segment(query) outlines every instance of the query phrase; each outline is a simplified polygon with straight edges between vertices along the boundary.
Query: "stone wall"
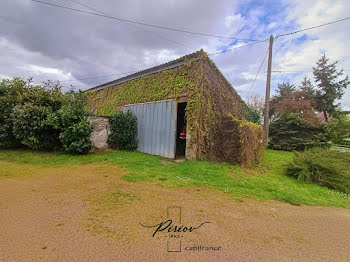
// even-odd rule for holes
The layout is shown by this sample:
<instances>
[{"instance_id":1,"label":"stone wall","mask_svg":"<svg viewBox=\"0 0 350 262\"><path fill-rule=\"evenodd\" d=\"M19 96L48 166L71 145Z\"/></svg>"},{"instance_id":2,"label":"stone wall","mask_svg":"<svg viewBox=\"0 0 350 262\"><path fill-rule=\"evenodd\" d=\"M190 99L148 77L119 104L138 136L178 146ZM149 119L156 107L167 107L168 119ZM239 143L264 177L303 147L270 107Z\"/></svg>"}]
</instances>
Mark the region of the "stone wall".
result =
<instances>
[{"instance_id":1,"label":"stone wall","mask_svg":"<svg viewBox=\"0 0 350 262\"><path fill-rule=\"evenodd\" d=\"M89 119L90 125L92 126L93 130L90 137L92 143L94 148L100 150L105 149L109 148L108 147L107 141L110 130L110 126L108 118L106 117L90 116Z\"/></svg>"}]
</instances>

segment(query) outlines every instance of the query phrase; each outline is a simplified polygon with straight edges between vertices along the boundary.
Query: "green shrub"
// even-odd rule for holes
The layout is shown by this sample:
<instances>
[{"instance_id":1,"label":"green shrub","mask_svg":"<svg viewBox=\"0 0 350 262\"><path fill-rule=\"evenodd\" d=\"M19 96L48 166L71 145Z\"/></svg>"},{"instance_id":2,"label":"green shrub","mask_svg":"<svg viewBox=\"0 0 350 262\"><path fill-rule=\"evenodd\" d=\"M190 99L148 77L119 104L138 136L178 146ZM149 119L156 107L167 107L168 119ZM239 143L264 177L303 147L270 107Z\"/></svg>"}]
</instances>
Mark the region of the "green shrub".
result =
<instances>
[{"instance_id":1,"label":"green shrub","mask_svg":"<svg viewBox=\"0 0 350 262\"><path fill-rule=\"evenodd\" d=\"M18 104L19 98L23 94L24 90L25 82L15 77L12 81L5 79L0 82L0 147L18 147L22 143L17 139L13 133L13 122L11 116L12 111L14 107Z\"/></svg>"},{"instance_id":2,"label":"green shrub","mask_svg":"<svg viewBox=\"0 0 350 262\"><path fill-rule=\"evenodd\" d=\"M23 145L35 150L49 150L63 148L66 152L73 153L87 153L91 147L90 138L91 129L87 119L87 113L85 108L86 96L82 91L63 93L59 84L51 82L46 83L42 86L33 86L30 80L27 82L15 77L13 80L2 80L0 83L0 147L18 146Z\"/></svg>"},{"instance_id":3,"label":"green shrub","mask_svg":"<svg viewBox=\"0 0 350 262\"><path fill-rule=\"evenodd\" d=\"M303 182L316 184L340 191L345 193L350 194L350 153L315 148L304 152L296 152L293 161L288 164L286 170L286 175L293 177Z\"/></svg>"},{"instance_id":4,"label":"green shrub","mask_svg":"<svg viewBox=\"0 0 350 262\"><path fill-rule=\"evenodd\" d=\"M39 150L43 149L47 150L56 148L60 146L59 138L59 131L57 127L51 125L49 119L53 117L62 103L62 94L60 86L50 82L43 86L32 86L30 80L27 82L16 78L12 80L2 80L0 87L1 91L0 98L2 102L0 103L5 128L1 130L1 137L5 138L13 136L17 142L30 148L30 149Z\"/></svg>"},{"instance_id":5,"label":"green shrub","mask_svg":"<svg viewBox=\"0 0 350 262\"><path fill-rule=\"evenodd\" d=\"M326 135L329 140L336 144L346 144L346 140L345 139L350 137L350 116L346 115L340 113L335 117L328 122L324 123L323 127Z\"/></svg>"},{"instance_id":6,"label":"green shrub","mask_svg":"<svg viewBox=\"0 0 350 262\"><path fill-rule=\"evenodd\" d=\"M320 147L327 148L331 146L327 141L324 135L322 128L310 126L299 114L285 114L272 121L270 125L269 138L269 148L277 150L294 151L301 151L312 148L316 147Z\"/></svg>"},{"instance_id":7,"label":"green shrub","mask_svg":"<svg viewBox=\"0 0 350 262\"><path fill-rule=\"evenodd\" d=\"M18 105L13 108L11 115L13 126L13 133L18 140L24 145L31 149L36 150L48 150L53 149L59 146L59 131L50 125L50 124L47 120L49 116L53 114L51 108L37 105L28 102L22 105Z\"/></svg>"},{"instance_id":8,"label":"green shrub","mask_svg":"<svg viewBox=\"0 0 350 262\"><path fill-rule=\"evenodd\" d=\"M90 136L92 129L88 121L87 116L87 112L85 106L86 98L86 94L80 91L76 92L71 91L65 94L62 107L58 111L59 121L62 132L59 137L62 143L64 149L67 153L78 154L85 154L91 149L92 145L90 140Z\"/></svg>"},{"instance_id":9,"label":"green shrub","mask_svg":"<svg viewBox=\"0 0 350 262\"><path fill-rule=\"evenodd\" d=\"M63 128L69 127L72 123L76 123L81 121L81 120L86 118L88 115L86 108L86 93L85 93L81 91L75 92L71 91L66 93L65 94L63 98L63 103L61 107L58 112L59 112L60 121Z\"/></svg>"},{"instance_id":10,"label":"green shrub","mask_svg":"<svg viewBox=\"0 0 350 262\"><path fill-rule=\"evenodd\" d=\"M350 148L350 140L344 140L346 139L339 141L337 145L344 147Z\"/></svg>"},{"instance_id":11,"label":"green shrub","mask_svg":"<svg viewBox=\"0 0 350 262\"><path fill-rule=\"evenodd\" d=\"M59 136L63 146L65 152L73 154L84 154L88 153L92 146L90 139L90 136L92 129L87 119L83 120L82 118L82 120L67 127Z\"/></svg>"},{"instance_id":12,"label":"green shrub","mask_svg":"<svg viewBox=\"0 0 350 262\"><path fill-rule=\"evenodd\" d=\"M129 111L126 113L119 111L114 116L110 117L111 132L108 138L108 144L112 147L116 147L122 150L137 150L137 140L135 139L137 128L137 118Z\"/></svg>"}]
</instances>

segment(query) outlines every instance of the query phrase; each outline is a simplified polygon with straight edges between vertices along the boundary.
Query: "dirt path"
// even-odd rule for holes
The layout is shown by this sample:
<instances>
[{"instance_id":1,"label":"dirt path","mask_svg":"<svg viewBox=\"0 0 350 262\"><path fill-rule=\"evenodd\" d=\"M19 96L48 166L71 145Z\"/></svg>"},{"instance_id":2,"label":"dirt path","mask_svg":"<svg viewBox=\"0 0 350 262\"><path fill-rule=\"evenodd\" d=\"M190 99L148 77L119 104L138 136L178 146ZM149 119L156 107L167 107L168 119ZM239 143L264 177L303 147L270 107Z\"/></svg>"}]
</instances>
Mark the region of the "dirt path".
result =
<instances>
[{"instance_id":1,"label":"dirt path","mask_svg":"<svg viewBox=\"0 0 350 262\"><path fill-rule=\"evenodd\" d=\"M31 174L10 179L0 179L0 261L312 261L349 261L350 239L350 209L303 206L299 207L275 201L258 201L249 199L239 202L230 199L228 195L203 188L191 188L171 189L145 182L127 183L120 178L126 172L114 165L106 164L92 164L69 167L40 169L24 165L20 168L25 174L29 169ZM168 206L181 206L182 225L196 226L205 221L211 221L192 233L181 233L179 239L169 239L169 235L163 232L158 233L152 238L153 229L142 227L139 222L149 225L157 224L166 218L166 214ZM219 251L191 251L187 248L202 245L220 247ZM167 243L168 239L171 247L178 245L181 239L182 252L167 252ZM2 161L0 167L11 164Z\"/></svg>"}]
</instances>

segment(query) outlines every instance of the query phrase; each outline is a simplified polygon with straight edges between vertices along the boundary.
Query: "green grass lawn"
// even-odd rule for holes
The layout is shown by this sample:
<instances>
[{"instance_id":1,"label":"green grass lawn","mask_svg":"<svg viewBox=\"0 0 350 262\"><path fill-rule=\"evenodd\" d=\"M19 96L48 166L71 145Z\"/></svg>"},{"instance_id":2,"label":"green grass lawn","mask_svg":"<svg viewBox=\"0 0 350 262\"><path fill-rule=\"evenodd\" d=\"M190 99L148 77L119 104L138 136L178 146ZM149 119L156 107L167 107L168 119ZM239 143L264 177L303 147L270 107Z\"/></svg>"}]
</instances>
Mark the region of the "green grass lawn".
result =
<instances>
[{"instance_id":1,"label":"green grass lawn","mask_svg":"<svg viewBox=\"0 0 350 262\"><path fill-rule=\"evenodd\" d=\"M205 161L187 161L179 163L159 157L137 152L117 151L74 156L61 153L46 153L21 150L0 150L0 160L14 163L36 165L43 167L56 167L76 164L99 163L107 162L124 167L129 173L122 178L131 183L139 181L147 181L151 183L159 183L167 187L183 187L187 186L208 187L228 194L238 201L244 201L243 197L251 197L264 200L281 200L296 205L304 204L309 205L315 205L349 207L350 201L349 196L339 192L315 185L301 183L284 175L284 164L293 158L293 154L289 152L266 150L264 163L257 167L249 169L223 163L212 163ZM20 173L20 166L19 171L7 170L1 170L0 177L12 177Z\"/></svg>"}]
</instances>

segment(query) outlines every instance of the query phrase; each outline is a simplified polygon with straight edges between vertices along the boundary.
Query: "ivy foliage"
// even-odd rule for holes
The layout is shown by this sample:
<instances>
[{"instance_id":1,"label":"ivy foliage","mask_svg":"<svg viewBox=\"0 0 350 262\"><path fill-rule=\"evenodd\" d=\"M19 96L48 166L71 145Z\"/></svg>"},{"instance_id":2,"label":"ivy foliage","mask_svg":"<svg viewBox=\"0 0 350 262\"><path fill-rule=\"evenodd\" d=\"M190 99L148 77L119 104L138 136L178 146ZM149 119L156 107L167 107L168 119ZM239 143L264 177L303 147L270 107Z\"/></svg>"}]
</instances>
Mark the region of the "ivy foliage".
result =
<instances>
[{"instance_id":1,"label":"ivy foliage","mask_svg":"<svg viewBox=\"0 0 350 262\"><path fill-rule=\"evenodd\" d=\"M119 108L127 104L156 101L167 99L172 99L179 100L183 97L187 102L186 110L188 139L186 145L187 151L197 158L224 161L226 158L219 141L214 142L223 136L218 127L222 125L223 120L230 113L239 119L245 118L244 103L240 97L216 66L212 60L210 60L205 52L202 50L193 54L184 57L178 60L184 61L184 65L151 74L110 87L90 92L88 99L88 105L91 113L102 116L113 116ZM229 162L234 161L230 158Z\"/></svg>"},{"instance_id":2,"label":"ivy foliage","mask_svg":"<svg viewBox=\"0 0 350 262\"><path fill-rule=\"evenodd\" d=\"M158 73L149 75L129 81L123 83L117 86L96 91L89 94L88 102L90 109L92 109L93 113L102 116L111 116L115 114L118 106L149 101L156 101L170 97L175 97L189 89L193 88L193 82L189 79L188 74L187 67L179 67L174 69L162 71Z\"/></svg>"},{"instance_id":3,"label":"ivy foliage","mask_svg":"<svg viewBox=\"0 0 350 262\"><path fill-rule=\"evenodd\" d=\"M244 120L240 120L238 129L240 137L240 162L242 165L249 166L253 164L258 164L263 157L264 152L263 135L263 129L260 125Z\"/></svg>"},{"instance_id":4,"label":"ivy foliage","mask_svg":"<svg viewBox=\"0 0 350 262\"><path fill-rule=\"evenodd\" d=\"M234 125L237 128L239 140L239 145L238 149L239 153L238 159L240 164L244 166L251 166L260 162L263 157L264 151L263 137L264 135L262 126L258 124L242 119L243 120L238 119L232 115L230 115Z\"/></svg>"},{"instance_id":5,"label":"ivy foliage","mask_svg":"<svg viewBox=\"0 0 350 262\"><path fill-rule=\"evenodd\" d=\"M125 113L121 111L117 111L117 113L111 117L110 117L109 121L111 126L110 133L108 137L108 144L113 148L118 148L122 150L128 150L132 151L137 149L138 143L136 139L137 125L137 118L129 111Z\"/></svg>"},{"instance_id":6,"label":"ivy foliage","mask_svg":"<svg viewBox=\"0 0 350 262\"><path fill-rule=\"evenodd\" d=\"M34 150L51 150L63 148L66 152L73 153L87 153L92 146L89 140L91 129L87 120L87 112L85 106L86 101L85 96L82 92L73 92L63 93L59 84L51 82L46 83L41 86L36 85L32 85L31 81L25 81L17 78L11 80L5 79L0 82L0 147L13 147L24 146Z\"/></svg>"}]
</instances>

